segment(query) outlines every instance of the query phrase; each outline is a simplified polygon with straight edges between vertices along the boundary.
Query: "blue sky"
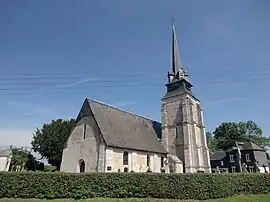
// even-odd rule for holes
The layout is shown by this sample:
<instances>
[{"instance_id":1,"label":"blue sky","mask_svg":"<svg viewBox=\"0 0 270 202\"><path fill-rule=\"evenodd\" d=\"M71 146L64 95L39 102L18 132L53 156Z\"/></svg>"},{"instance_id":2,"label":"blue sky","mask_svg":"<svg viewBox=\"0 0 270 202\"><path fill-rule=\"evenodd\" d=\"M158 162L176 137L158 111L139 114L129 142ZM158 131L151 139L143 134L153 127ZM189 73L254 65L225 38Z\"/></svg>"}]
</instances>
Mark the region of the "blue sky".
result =
<instances>
[{"instance_id":1,"label":"blue sky","mask_svg":"<svg viewBox=\"0 0 270 202\"><path fill-rule=\"evenodd\" d=\"M171 19L176 17L175 24L183 65L189 71L190 79L194 86L193 92L201 101L204 112L206 130L211 131L223 121L242 121L253 120L261 127L267 137L270 131L269 120L270 109L268 105L270 96L268 88L270 84L270 59L269 55L270 45L270 1L266 0L255 1L251 0L226 1L206 0L202 1L158 0L113 0L95 0L87 1L57 0L35 1L1 0L0 5L0 99L0 144L29 145L33 130L54 119L76 117L82 103L87 96L157 120L161 119L161 99L165 92L166 75L171 66Z\"/></svg>"}]
</instances>

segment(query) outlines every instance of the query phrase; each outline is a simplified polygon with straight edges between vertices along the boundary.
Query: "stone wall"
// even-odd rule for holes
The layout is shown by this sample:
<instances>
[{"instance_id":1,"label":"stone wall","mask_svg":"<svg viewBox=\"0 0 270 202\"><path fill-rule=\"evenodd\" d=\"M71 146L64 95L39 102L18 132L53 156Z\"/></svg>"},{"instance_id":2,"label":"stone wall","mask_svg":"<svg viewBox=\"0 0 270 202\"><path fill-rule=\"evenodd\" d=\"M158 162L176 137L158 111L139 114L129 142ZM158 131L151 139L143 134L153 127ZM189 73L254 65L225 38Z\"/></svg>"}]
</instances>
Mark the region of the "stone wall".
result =
<instances>
[{"instance_id":1,"label":"stone wall","mask_svg":"<svg viewBox=\"0 0 270 202\"><path fill-rule=\"evenodd\" d=\"M66 172L80 172L80 162L85 161L85 172L104 172L105 166L105 145L101 137L100 133L93 116L88 116L82 118L77 124L70 136L67 142L67 147L64 149L62 159L61 167L61 171Z\"/></svg>"},{"instance_id":2,"label":"stone wall","mask_svg":"<svg viewBox=\"0 0 270 202\"><path fill-rule=\"evenodd\" d=\"M171 155L176 155L184 164L185 172L190 173L196 172L200 170L207 172L211 172L209 151L207 147L202 112L199 101L195 98L187 94L182 94L177 96L171 97L163 100L162 109L162 139L164 147L166 148Z\"/></svg>"},{"instance_id":3,"label":"stone wall","mask_svg":"<svg viewBox=\"0 0 270 202\"><path fill-rule=\"evenodd\" d=\"M135 172L145 172L150 168L152 172L157 172L157 173L161 172L161 154L143 152L141 151L127 150L122 149L118 148L106 148L106 172L123 172L126 167L128 172L134 171ZM128 153L128 165L123 165L123 155L125 151L129 152ZM147 165L147 155L149 155L149 168ZM163 155L164 159L165 159L166 155Z\"/></svg>"}]
</instances>

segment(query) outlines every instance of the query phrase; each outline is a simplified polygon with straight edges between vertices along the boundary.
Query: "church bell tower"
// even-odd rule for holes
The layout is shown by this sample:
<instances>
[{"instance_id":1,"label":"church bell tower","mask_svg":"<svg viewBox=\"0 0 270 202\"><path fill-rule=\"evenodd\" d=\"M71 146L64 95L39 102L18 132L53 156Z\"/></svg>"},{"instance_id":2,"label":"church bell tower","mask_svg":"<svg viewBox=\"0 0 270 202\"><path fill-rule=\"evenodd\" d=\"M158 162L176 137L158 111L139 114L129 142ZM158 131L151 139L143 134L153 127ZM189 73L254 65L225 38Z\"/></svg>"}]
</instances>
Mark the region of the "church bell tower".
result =
<instances>
[{"instance_id":1,"label":"church bell tower","mask_svg":"<svg viewBox=\"0 0 270 202\"><path fill-rule=\"evenodd\" d=\"M162 141L163 145L167 150L170 156L181 160L183 165L183 172L188 173L203 172L207 173L211 172L209 150L207 146L204 123L203 121L202 110L199 100L192 94L192 84L189 82L188 73L183 69L180 57L178 44L174 24L172 27L172 71L168 71L168 81L166 85L167 89L166 95L162 99Z\"/></svg>"}]
</instances>

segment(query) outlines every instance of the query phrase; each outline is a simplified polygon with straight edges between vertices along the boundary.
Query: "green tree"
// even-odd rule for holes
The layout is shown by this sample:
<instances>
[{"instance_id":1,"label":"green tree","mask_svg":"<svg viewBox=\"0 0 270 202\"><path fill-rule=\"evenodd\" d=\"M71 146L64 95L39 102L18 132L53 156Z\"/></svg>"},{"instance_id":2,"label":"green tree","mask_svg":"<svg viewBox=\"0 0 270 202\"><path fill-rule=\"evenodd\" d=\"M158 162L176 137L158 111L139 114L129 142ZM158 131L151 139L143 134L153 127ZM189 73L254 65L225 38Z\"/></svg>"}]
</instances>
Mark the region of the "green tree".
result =
<instances>
[{"instance_id":1,"label":"green tree","mask_svg":"<svg viewBox=\"0 0 270 202\"><path fill-rule=\"evenodd\" d=\"M206 139L208 148L212 151L210 152L214 152L218 150L217 149L216 141L212 133L210 132L206 132Z\"/></svg>"},{"instance_id":2,"label":"green tree","mask_svg":"<svg viewBox=\"0 0 270 202\"><path fill-rule=\"evenodd\" d=\"M240 129L244 135L245 135L247 139L264 148L269 147L270 145L270 138L268 137L264 137L263 134L262 129L255 123L251 121L246 121L248 122L240 122L239 125Z\"/></svg>"},{"instance_id":3,"label":"green tree","mask_svg":"<svg viewBox=\"0 0 270 202\"><path fill-rule=\"evenodd\" d=\"M22 147L23 148L12 148L11 146L12 156L10 167L10 171L27 171L31 170L33 171L40 170L44 170L44 164L40 162L38 162L32 154L26 149Z\"/></svg>"},{"instance_id":4,"label":"green tree","mask_svg":"<svg viewBox=\"0 0 270 202\"><path fill-rule=\"evenodd\" d=\"M44 167L44 171L47 172L53 172L57 171L57 167L56 166L46 165Z\"/></svg>"},{"instance_id":5,"label":"green tree","mask_svg":"<svg viewBox=\"0 0 270 202\"><path fill-rule=\"evenodd\" d=\"M257 124L252 121L249 121L245 122L238 122L240 123L232 122L226 122L222 123L219 127L217 127L213 133L214 134L214 138L216 142L216 147L219 149L226 150L233 146L235 141L240 141L245 142L250 141L264 148L269 145L270 145L270 139L262 135L262 130Z\"/></svg>"},{"instance_id":6,"label":"green tree","mask_svg":"<svg viewBox=\"0 0 270 202\"><path fill-rule=\"evenodd\" d=\"M36 152L38 152L41 156L43 158L47 159L49 164L56 166L59 171L60 167L64 145L76 123L74 119L69 120L65 120L59 119L58 120L54 120L50 123L48 124L44 124L42 128L36 130L31 143L32 145L32 149Z\"/></svg>"}]
</instances>

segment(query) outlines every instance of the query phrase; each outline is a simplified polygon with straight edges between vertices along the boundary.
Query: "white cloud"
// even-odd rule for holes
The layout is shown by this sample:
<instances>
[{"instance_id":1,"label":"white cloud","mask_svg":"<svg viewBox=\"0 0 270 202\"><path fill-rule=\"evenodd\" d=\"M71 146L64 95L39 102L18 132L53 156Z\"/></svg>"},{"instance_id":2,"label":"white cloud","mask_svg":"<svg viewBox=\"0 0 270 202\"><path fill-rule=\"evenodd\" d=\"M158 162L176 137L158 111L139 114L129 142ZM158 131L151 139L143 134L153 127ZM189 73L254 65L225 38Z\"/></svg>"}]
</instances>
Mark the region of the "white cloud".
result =
<instances>
[{"instance_id":1,"label":"white cloud","mask_svg":"<svg viewBox=\"0 0 270 202\"><path fill-rule=\"evenodd\" d=\"M84 79L78 80L78 81L66 84L59 86L59 88L65 88L72 87L85 83L89 83L87 82L98 80L98 78L86 78Z\"/></svg>"},{"instance_id":2,"label":"white cloud","mask_svg":"<svg viewBox=\"0 0 270 202\"><path fill-rule=\"evenodd\" d=\"M229 102L233 102L240 101L244 100L244 98L228 98L230 99L226 99L214 100L206 102L209 104L221 104Z\"/></svg>"},{"instance_id":3,"label":"white cloud","mask_svg":"<svg viewBox=\"0 0 270 202\"><path fill-rule=\"evenodd\" d=\"M5 128L1 128L0 131L0 146L3 147L7 147L11 145L18 147L22 147L22 146L26 147L30 147L33 134L34 131L30 129L15 129Z\"/></svg>"},{"instance_id":4,"label":"white cloud","mask_svg":"<svg viewBox=\"0 0 270 202\"><path fill-rule=\"evenodd\" d=\"M36 90L37 91L43 91L49 88L50 87L45 87L41 88Z\"/></svg>"},{"instance_id":5,"label":"white cloud","mask_svg":"<svg viewBox=\"0 0 270 202\"><path fill-rule=\"evenodd\" d=\"M31 103L24 102L20 101L10 101L6 104L8 104L12 106L19 108L17 109L22 109L27 112L22 113L24 114L23 115L27 116L31 116L40 114L44 114L53 113L49 109L43 106L38 105Z\"/></svg>"},{"instance_id":6,"label":"white cloud","mask_svg":"<svg viewBox=\"0 0 270 202\"><path fill-rule=\"evenodd\" d=\"M45 114L50 113L50 110L49 110L45 108L38 108L40 109L36 109L35 111L32 111L24 113L25 116L31 116L41 114Z\"/></svg>"},{"instance_id":7,"label":"white cloud","mask_svg":"<svg viewBox=\"0 0 270 202\"><path fill-rule=\"evenodd\" d=\"M94 77L92 78L86 78L78 80L79 81L72 82L65 84L57 86L53 86L43 87L39 89L35 90L38 91L43 91L49 89L65 88L67 88L77 86L81 84L90 82L91 81L95 81L100 79L95 77Z\"/></svg>"},{"instance_id":8,"label":"white cloud","mask_svg":"<svg viewBox=\"0 0 270 202\"><path fill-rule=\"evenodd\" d=\"M47 165L48 163L46 159L39 159L42 157L38 154L31 150L31 143L34 131L33 130L19 129L12 129L6 128L4 129L0 129L0 148L8 148L12 145L14 147L19 147L17 148L23 147L30 151L32 151L31 152L35 158Z\"/></svg>"}]
</instances>

